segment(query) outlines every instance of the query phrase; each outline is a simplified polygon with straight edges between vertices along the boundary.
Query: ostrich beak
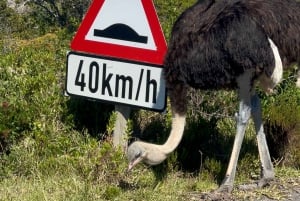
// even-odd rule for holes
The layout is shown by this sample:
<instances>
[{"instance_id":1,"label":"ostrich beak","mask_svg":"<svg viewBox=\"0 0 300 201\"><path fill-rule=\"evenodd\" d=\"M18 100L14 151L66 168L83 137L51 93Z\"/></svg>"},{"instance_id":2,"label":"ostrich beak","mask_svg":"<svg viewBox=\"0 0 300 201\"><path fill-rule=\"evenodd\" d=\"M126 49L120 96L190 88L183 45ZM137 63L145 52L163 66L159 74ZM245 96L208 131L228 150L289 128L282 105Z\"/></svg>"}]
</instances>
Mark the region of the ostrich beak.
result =
<instances>
[{"instance_id":1,"label":"ostrich beak","mask_svg":"<svg viewBox=\"0 0 300 201\"><path fill-rule=\"evenodd\" d=\"M130 170L133 169L134 165L135 166L143 160L143 157L139 157L134 160L130 161L129 165L128 166L128 171L132 171Z\"/></svg>"}]
</instances>

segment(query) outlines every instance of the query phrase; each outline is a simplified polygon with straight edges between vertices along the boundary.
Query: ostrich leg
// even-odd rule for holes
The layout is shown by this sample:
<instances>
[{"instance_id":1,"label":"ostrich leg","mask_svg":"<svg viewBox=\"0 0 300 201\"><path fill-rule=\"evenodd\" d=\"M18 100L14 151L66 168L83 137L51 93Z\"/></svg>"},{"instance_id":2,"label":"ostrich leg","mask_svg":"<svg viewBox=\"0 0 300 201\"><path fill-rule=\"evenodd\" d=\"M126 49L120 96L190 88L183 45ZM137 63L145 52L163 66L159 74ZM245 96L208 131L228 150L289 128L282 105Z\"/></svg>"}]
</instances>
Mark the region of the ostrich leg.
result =
<instances>
[{"instance_id":1,"label":"ostrich leg","mask_svg":"<svg viewBox=\"0 0 300 201\"><path fill-rule=\"evenodd\" d=\"M261 164L261 178L258 183L258 187L262 187L266 185L269 181L274 179L275 174L274 171L269 152L263 127L261 110L261 106L260 101L257 95L255 94L252 98L251 102L252 106L252 114L254 122L257 135L257 140L259 153Z\"/></svg>"},{"instance_id":2,"label":"ostrich leg","mask_svg":"<svg viewBox=\"0 0 300 201\"><path fill-rule=\"evenodd\" d=\"M217 191L218 192L226 192L230 193L233 189L233 185L236 171L237 163L241 147L245 133L246 127L251 115L251 109L250 102L250 98L247 100L242 100L240 101L239 110L238 114L236 114L237 126L237 130L231 155L229 164L226 173L225 177L221 185Z\"/></svg>"},{"instance_id":3,"label":"ostrich leg","mask_svg":"<svg viewBox=\"0 0 300 201\"><path fill-rule=\"evenodd\" d=\"M227 169L225 177L222 182L221 185L217 191L218 192L226 192L230 193L233 189L233 185L236 171L237 164L240 151L245 133L246 127L250 118L251 114L251 98L253 93L254 95L251 83L251 77L252 72L250 71L249 71L244 73L244 74L237 78L237 82L239 87L238 91L240 100L239 107L239 111L236 115L237 127L236 133L229 163Z\"/></svg>"},{"instance_id":4,"label":"ostrich leg","mask_svg":"<svg viewBox=\"0 0 300 201\"><path fill-rule=\"evenodd\" d=\"M240 105L239 112L237 116L237 132L235 137L234 144L230 160L226 174L225 178L217 192L231 192L233 188L233 184L235 176L237 163L241 147L245 132L246 126L251 114L252 114L254 122L257 135L257 140L261 165L261 178L258 182L257 187L261 187L265 186L268 182L274 178L274 173L273 166L271 161L266 139L263 128L261 109L260 101L256 93L252 93L253 95L249 98L246 97L241 99Z\"/></svg>"}]
</instances>

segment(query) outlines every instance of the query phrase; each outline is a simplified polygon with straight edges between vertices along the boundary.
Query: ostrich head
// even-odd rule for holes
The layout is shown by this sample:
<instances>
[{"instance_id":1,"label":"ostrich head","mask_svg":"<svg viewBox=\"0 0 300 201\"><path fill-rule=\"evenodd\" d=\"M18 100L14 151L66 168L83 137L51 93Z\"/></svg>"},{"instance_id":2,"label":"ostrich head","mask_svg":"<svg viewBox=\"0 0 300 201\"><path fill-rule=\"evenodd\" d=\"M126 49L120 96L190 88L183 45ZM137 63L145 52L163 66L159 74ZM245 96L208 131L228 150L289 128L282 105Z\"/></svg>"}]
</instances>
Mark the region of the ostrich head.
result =
<instances>
[{"instance_id":1,"label":"ostrich head","mask_svg":"<svg viewBox=\"0 0 300 201\"><path fill-rule=\"evenodd\" d=\"M128 148L127 153L127 157L129 161L129 165L128 170L130 170L136 165L141 162L142 162L149 165L157 165L163 162L171 152L173 152L180 142L182 138L184 129L185 121L185 115L181 115L175 112L173 115L172 124L172 128L169 136L166 142L162 145L153 144L139 141L133 142Z\"/></svg>"},{"instance_id":2,"label":"ostrich head","mask_svg":"<svg viewBox=\"0 0 300 201\"><path fill-rule=\"evenodd\" d=\"M159 145L156 145L148 143L137 141L133 143L128 147L127 156L129 163L128 170L130 170L136 165L141 162L142 162L149 165L155 165L159 164L164 161L167 157L167 154L163 151L163 146Z\"/></svg>"}]
</instances>

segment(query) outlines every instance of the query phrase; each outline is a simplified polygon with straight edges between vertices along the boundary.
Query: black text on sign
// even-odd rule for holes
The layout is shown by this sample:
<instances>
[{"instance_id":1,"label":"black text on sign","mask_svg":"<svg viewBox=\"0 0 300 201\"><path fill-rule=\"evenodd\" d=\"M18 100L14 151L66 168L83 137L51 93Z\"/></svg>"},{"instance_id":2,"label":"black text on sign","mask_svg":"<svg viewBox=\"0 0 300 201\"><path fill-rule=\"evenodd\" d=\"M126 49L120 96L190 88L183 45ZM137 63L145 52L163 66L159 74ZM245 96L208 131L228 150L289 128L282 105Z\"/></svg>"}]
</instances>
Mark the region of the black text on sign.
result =
<instances>
[{"instance_id":1,"label":"black text on sign","mask_svg":"<svg viewBox=\"0 0 300 201\"><path fill-rule=\"evenodd\" d=\"M71 52L68 54L67 69L66 91L69 95L73 95L86 97L99 100L107 101L135 106L160 111L165 108L166 98L165 82L163 78L162 68L158 66L145 64L135 63L93 56Z\"/></svg>"}]
</instances>

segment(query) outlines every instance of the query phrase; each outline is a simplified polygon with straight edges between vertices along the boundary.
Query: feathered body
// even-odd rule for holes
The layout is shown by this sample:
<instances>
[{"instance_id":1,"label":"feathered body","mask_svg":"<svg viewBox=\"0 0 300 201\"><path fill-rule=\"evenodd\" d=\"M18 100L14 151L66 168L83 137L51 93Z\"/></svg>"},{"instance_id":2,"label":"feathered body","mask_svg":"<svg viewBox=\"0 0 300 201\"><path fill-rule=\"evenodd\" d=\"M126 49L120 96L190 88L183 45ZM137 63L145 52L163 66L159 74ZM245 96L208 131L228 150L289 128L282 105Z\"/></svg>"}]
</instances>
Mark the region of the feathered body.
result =
<instances>
[{"instance_id":1,"label":"feathered body","mask_svg":"<svg viewBox=\"0 0 300 201\"><path fill-rule=\"evenodd\" d=\"M231 89L237 89L240 99L239 110L236 116L237 125L236 134L229 163L225 177L218 191L223 192L232 192L233 184L239 155L247 124L252 115L253 119L261 164L261 177L257 184L258 188L266 185L273 179L275 175L264 132L259 98L255 92L254 85L257 81L266 92L270 92L281 81L283 68L296 61L299 65L300 57L300 4L293 0L200 0L181 15L175 23L172 32L168 50L164 63L164 72L173 114L172 127L168 140L162 145L136 141L128 147L129 170L141 161L152 165L160 163L179 145L183 135L186 117L187 103L187 91L188 87L206 90ZM300 72L297 83L300 87Z\"/></svg>"},{"instance_id":2,"label":"feathered body","mask_svg":"<svg viewBox=\"0 0 300 201\"><path fill-rule=\"evenodd\" d=\"M254 69L253 76L253 81L263 74L268 77L270 77L274 69L275 62L268 38L272 40L278 48L282 62L286 67L292 63L300 61L300 4L293 0L200 0L196 4L185 11L178 19L174 25L169 45L169 49L165 59L165 76L171 99L177 112L182 113L186 111L186 92L187 86L202 89L233 89L238 87L236 78L248 69Z\"/></svg>"}]
</instances>

